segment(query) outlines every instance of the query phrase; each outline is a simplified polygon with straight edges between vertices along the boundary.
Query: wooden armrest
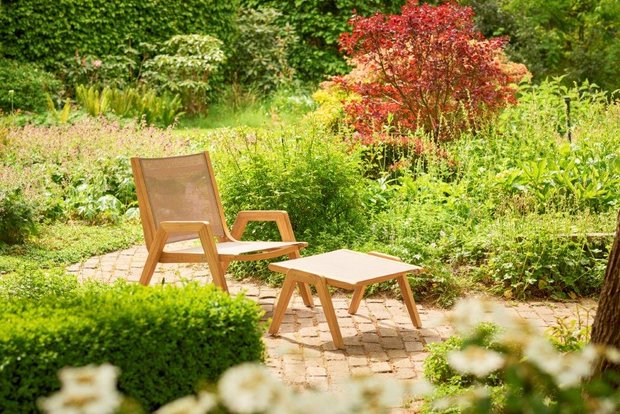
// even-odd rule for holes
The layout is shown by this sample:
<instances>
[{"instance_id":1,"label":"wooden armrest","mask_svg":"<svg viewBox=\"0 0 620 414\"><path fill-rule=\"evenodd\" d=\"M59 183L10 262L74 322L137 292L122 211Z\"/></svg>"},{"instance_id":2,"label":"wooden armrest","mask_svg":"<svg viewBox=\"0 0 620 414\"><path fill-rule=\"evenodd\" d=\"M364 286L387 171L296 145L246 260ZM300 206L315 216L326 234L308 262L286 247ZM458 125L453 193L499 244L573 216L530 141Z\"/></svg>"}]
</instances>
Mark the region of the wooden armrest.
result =
<instances>
[{"instance_id":1,"label":"wooden armrest","mask_svg":"<svg viewBox=\"0 0 620 414\"><path fill-rule=\"evenodd\" d=\"M167 233L184 232L195 232L197 233L201 230L206 227L210 229L210 223L207 221L163 221L159 223L159 227Z\"/></svg>"},{"instance_id":2,"label":"wooden armrest","mask_svg":"<svg viewBox=\"0 0 620 414\"><path fill-rule=\"evenodd\" d=\"M282 210L245 210L239 212L233 225L231 230L231 234L234 239L240 240L248 223L252 221L272 221L276 223L282 239L282 241L296 241L288 213Z\"/></svg>"}]
</instances>

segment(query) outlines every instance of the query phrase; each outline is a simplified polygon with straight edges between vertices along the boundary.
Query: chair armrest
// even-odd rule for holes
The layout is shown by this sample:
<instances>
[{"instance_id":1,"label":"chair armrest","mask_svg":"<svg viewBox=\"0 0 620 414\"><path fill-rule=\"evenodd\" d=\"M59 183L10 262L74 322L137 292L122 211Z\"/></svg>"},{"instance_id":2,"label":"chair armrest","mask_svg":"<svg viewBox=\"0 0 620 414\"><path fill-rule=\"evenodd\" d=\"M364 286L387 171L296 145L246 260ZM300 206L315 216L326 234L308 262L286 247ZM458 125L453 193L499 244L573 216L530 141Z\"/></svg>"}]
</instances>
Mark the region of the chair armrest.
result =
<instances>
[{"instance_id":1,"label":"chair armrest","mask_svg":"<svg viewBox=\"0 0 620 414\"><path fill-rule=\"evenodd\" d=\"M240 240L248 223L252 221L272 221L276 223L282 239L282 241L296 241L288 213L282 210L244 210L246 211L239 211L231 230L231 234L234 239Z\"/></svg>"},{"instance_id":2,"label":"chair armrest","mask_svg":"<svg viewBox=\"0 0 620 414\"><path fill-rule=\"evenodd\" d=\"M159 227L167 233L184 232L194 232L198 233L202 229L206 227L210 229L210 223L207 221L163 221L159 223Z\"/></svg>"}]
</instances>

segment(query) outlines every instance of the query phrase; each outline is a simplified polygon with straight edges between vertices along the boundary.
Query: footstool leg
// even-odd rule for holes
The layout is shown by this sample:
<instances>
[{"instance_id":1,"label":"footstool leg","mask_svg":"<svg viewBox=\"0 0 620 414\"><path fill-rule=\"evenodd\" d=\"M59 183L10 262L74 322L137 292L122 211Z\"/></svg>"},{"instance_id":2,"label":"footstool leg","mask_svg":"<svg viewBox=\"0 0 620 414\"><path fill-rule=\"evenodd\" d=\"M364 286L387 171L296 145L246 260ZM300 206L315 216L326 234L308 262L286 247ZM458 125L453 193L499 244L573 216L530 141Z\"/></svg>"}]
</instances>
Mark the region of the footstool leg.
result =
<instances>
[{"instance_id":1,"label":"footstool leg","mask_svg":"<svg viewBox=\"0 0 620 414\"><path fill-rule=\"evenodd\" d=\"M344 349L344 344L337 320L331 297L326 282L324 278L320 278L316 285L317 291L325 316L327 322L336 348Z\"/></svg>"},{"instance_id":2,"label":"footstool leg","mask_svg":"<svg viewBox=\"0 0 620 414\"><path fill-rule=\"evenodd\" d=\"M269 329L269 333L274 336L278 331L289 304L294 288L295 282L292 278L287 276L284 281L274 312L272 322Z\"/></svg>"},{"instance_id":3,"label":"footstool leg","mask_svg":"<svg viewBox=\"0 0 620 414\"><path fill-rule=\"evenodd\" d=\"M308 283L302 282L298 282L299 293L303 300L304 305L307 307L313 308L314 304L311 291ZM289 254L288 255L289 259L293 259L302 258L298 250Z\"/></svg>"},{"instance_id":4,"label":"footstool leg","mask_svg":"<svg viewBox=\"0 0 620 414\"><path fill-rule=\"evenodd\" d=\"M364 284L360 286L356 287L352 296L352 298L348 312L350 314L354 314L356 313L358 309L364 294L365 288Z\"/></svg>"},{"instance_id":5,"label":"footstool leg","mask_svg":"<svg viewBox=\"0 0 620 414\"><path fill-rule=\"evenodd\" d=\"M409 283L406 275L400 275L397 279L399 285L402 293L403 301L404 301L411 319L413 323L416 328L421 328L422 326L421 322Z\"/></svg>"},{"instance_id":6,"label":"footstool leg","mask_svg":"<svg viewBox=\"0 0 620 414\"><path fill-rule=\"evenodd\" d=\"M298 285L299 293L302 298L304 305L310 308L314 308L314 304L311 291L309 286L308 283L302 282L298 282Z\"/></svg>"}]
</instances>

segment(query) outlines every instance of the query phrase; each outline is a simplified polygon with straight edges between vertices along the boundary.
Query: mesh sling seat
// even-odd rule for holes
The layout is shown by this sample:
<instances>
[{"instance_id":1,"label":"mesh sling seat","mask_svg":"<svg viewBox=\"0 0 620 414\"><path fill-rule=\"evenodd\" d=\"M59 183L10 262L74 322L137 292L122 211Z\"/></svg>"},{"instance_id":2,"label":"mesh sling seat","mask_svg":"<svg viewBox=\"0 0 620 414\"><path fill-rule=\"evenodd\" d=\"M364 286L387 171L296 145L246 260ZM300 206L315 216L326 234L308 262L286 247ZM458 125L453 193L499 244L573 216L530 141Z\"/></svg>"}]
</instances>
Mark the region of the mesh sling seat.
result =
<instances>
[{"instance_id":1,"label":"mesh sling seat","mask_svg":"<svg viewBox=\"0 0 620 414\"><path fill-rule=\"evenodd\" d=\"M148 285L158 263L207 263L211 272L213 283L228 292L225 273L231 261L253 261L278 257L286 255L290 258L301 258L299 251L308 244L296 241L288 214L284 211L240 211L230 232L227 227L208 152L191 155L162 158L132 158L131 161L141 219L148 256L140 278L140 284ZM249 221L272 221L276 223L283 241L239 241ZM178 249L170 251L166 249L168 244L187 240L200 240L200 247ZM312 306L312 298L308 284L299 283L300 293L306 306Z\"/></svg>"}]
</instances>

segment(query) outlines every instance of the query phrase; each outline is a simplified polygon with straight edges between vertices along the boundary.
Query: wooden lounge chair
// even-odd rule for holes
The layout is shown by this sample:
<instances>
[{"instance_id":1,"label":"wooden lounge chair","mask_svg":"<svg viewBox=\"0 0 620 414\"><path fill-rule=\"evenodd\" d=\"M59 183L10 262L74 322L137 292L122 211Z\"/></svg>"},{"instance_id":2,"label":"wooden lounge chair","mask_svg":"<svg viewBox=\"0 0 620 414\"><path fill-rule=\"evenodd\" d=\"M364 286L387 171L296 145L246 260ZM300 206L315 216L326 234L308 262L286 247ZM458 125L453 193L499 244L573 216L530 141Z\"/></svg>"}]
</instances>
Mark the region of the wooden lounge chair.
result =
<instances>
[{"instance_id":1,"label":"wooden lounge chair","mask_svg":"<svg viewBox=\"0 0 620 414\"><path fill-rule=\"evenodd\" d=\"M209 156L206 152L192 155L163 158L132 158L131 161L148 257L141 275L140 284L149 284L157 263L207 263L215 285L228 292L225 273L231 261L254 261L287 255L291 258L300 258L299 251L308 244L296 241L287 211L240 211L230 232L226 224ZM239 241L249 221L272 221L276 223L283 241ZM168 243L193 239L199 240L202 247L188 248L171 251L165 249ZM300 293L306 305L312 307L312 298L308 284L299 283Z\"/></svg>"}]
</instances>

